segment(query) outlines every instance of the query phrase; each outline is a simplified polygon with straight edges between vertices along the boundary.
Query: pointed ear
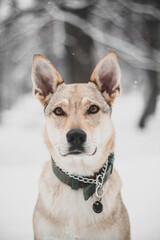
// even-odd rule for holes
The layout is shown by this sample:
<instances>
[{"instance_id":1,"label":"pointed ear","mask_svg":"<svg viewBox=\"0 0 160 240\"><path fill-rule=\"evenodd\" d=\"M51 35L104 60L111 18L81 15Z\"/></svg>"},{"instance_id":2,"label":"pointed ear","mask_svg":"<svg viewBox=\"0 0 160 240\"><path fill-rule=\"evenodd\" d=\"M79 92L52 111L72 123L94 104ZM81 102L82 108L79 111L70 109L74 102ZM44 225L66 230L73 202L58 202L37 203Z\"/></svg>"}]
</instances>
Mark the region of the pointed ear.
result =
<instances>
[{"instance_id":1,"label":"pointed ear","mask_svg":"<svg viewBox=\"0 0 160 240\"><path fill-rule=\"evenodd\" d=\"M61 77L55 68L50 62L50 61L41 55L37 55L39 54L35 55L33 59L32 72L33 89L33 93L40 102L44 105L50 99L52 95L55 91L58 85L58 84L63 83L63 81Z\"/></svg>"},{"instance_id":2,"label":"pointed ear","mask_svg":"<svg viewBox=\"0 0 160 240\"><path fill-rule=\"evenodd\" d=\"M121 89L121 74L119 65L116 53L114 52L110 52L103 57L96 66L91 77L90 81L95 83L102 94L110 104L112 104L115 98L120 95Z\"/></svg>"}]
</instances>

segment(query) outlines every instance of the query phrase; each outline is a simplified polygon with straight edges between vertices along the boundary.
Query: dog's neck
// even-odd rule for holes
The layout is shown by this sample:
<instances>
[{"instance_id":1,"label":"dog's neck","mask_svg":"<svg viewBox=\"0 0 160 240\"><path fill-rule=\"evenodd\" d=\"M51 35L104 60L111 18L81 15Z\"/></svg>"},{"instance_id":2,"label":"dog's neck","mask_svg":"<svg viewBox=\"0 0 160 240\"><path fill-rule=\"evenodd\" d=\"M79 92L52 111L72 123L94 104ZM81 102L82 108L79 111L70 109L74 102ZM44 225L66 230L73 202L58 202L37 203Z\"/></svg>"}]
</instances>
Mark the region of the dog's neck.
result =
<instances>
[{"instance_id":1,"label":"dog's neck","mask_svg":"<svg viewBox=\"0 0 160 240\"><path fill-rule=\"evenodd\" d=\"M83 188L83 191L84 199L87 200L95 193L96 189L100 187L103 188L103 185L108 179L113 170L114 157L114 153L111 153L103 166L99 171L100 172L95 173L94 176L86 177L75 175L70 174L57 166L55 161L54 161L52 157L51 156L52 165L52 169L54 173L60 181L71 187L72 189L77 190L80 188Z\"/></svg>"}]
</instances>

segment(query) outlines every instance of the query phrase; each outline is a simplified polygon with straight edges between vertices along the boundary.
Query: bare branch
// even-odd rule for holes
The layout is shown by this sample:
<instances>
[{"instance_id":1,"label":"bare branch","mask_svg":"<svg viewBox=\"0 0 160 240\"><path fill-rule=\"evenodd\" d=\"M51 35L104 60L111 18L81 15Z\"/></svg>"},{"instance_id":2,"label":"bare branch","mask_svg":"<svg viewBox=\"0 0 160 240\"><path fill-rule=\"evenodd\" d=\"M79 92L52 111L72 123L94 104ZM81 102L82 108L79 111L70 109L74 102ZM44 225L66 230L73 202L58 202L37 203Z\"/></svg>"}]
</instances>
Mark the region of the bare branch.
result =
<instances>
[{"instance_id":1,"label":"bare branch","mask_svg":"<svg viewBox=\"0 0 160 240\"><path fill-rule=\"evenodd\" d=\"M92 13L94 17L95 16L101 19L108 21L112 21L113 24L119 27L124 29L123 23L122 25L124 19L119 15L114 12L114 15L112 11L109 11L105 10L105 14L103 10L104 9L96 9L96 8L92 10L91 13L91 15Z\"/></svg>"},{"instance_id":2,"label":"bare branch","mask_svg":"<svg viewBox=\"0 0 160 240\"><path fill-rule=\"evenodd\" d=\"M39 7L35 6L37 7L29 8L31 9L20 10L16 12L16 13L12 15L4 21L0 23L0 27L3 28L4 28L11 24L17 19L20 19L18 18L25 16L23 15L34 14L39 14L45 12L45 9L44 8L40 6Z\"/></svg>"},{"instance_id":3,"label":"bare branch","mask_svg":"<svg viewBox=\"0 0 160 240\"><path fill-rule=\"evenodd\" d=\"M61 1L57 0L56 3L60 8L65 9L80 10L86 8L84 9L88 8L93 5L96 1L97 0L88 0L90 1L86 0L85 1L73 0L63 0Z\"/></svg>"},{"instance_id":4,"label":"bare branch","mask_svg":"<svg viewBox=\"0 0 160 240\"><path fill-rule=\"evenodd\" d=\"M82 30L86 35L90 36L93 40L98 42L104 45L108 46L117 51L121 54L122 58L128 62L136 67L144 69L148 69L160 72L160 68L159 67L160 61L155 61L150 58L149 57L145 52L140 49L139 49L134 45L121 39L115 37L101 31L95 27L90 23L79 17L71 13L63 11L54 6L54 7L50 8L46 7L45 8L52 17L52 18L57 20L66 22Z\"/></svg>"},{"instance_id":5,"label":"bare branch","mask_svg":"<svg viewBox=\"0 0 160 240\"><path fill-rule=\"evenodd\" d=\"M38 26L40 28L44 25L51 21L57 20L66 22L80 29L87 35L97 42L116 50L123 60L127 61L128 63L137 68L152 70L159 72L160 72L159 63L160 65L159 55L160 55L158 50L154 49L152 49L155 56L152 60L149 55L145 52L134 45L126 41L106 33L98 29L90 23L74 14L61 10L54 4L54 5L46 7L35 7L31 9L24 10L8 19L7 20L3 25L9 24L10 22L15 20L25 14L36 14L48 12L50 14L49 15L45 21Z\"/></svg>"},{"instance_id":6,"label":"bare branch","mask_svg":"<svg viewBox=\"0 0 160 240\"><path fill-rule=\"evenodd\" d=\"M146 14L151 16L159 20L160 20L160 10L148 4L143 4L137 3L133 1L129 0L125 1L127 0L117 0L118 2L126 8L130 10L132 12L134 12L140 14Z\"/></svg>"},{"instance_id":7,"label":"bare branch","mask_svg":"<svg viewBox=\"0 0 160 240\"><path fill-rule=\"evenodd\" d=\"M0 50L1 52L6 50L7 48L12 47L15 42L16 42L18 38L20 38L25 35L25 34L29 32L30 36L33 37L37 29L37 25L36 25L33 23L29 25L29 26L19 33L7 39L4 40L6 41L1 41L0 44ZM50 17L44 15L43 20L43 22L39 22L38 27L38 29L40 29L45 26L49 24L49 23L53 21L53 20L50 19ZM30 11L29 12L30 14Z\"/></svg>"}]
</instances>

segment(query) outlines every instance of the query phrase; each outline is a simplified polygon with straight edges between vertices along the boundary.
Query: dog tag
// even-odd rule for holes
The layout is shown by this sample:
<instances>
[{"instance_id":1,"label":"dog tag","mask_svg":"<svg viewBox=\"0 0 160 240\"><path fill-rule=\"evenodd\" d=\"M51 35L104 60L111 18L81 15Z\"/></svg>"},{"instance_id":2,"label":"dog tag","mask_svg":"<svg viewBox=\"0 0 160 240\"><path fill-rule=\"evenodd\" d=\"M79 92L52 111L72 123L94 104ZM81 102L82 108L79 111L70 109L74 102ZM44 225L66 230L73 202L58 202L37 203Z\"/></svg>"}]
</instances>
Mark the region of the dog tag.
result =
<instances>
[{"instance_id":1,"label":"dog tag","mask_svg":"<svg viewBox=\"0 0 160 240\"><path fill-rule=\"evenodd\" d=\"M99 201L95 201L97 202L93 203L93 209L95 213L101 213L103 210L103 206L101 202Z\"/></svg>"}]
</instances>

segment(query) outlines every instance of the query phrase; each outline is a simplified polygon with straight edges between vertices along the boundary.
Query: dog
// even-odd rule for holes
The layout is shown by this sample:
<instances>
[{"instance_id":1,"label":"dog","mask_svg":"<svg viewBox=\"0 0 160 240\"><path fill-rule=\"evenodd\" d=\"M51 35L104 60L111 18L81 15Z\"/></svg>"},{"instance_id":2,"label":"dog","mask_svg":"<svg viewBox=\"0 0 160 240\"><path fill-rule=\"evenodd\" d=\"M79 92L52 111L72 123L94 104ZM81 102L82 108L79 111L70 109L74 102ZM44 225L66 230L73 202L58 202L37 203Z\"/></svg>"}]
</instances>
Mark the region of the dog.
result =
<instances>
[{"instance_id":1,"label":"dog","mask_svg":"<svg viewBox=\"0 0 160 240\"><path fill-rule=\"evenodd\" d=\"M43 105L46 122L44 129L44 137L46 144L51 156L51 161L46 162L40 178L38 200L35 207L33 219L34 240L130 240L130 226L128 214L121 197L121 180L117 172L113 167L114 155L115 136L114 127L111 119L111 115L113 103L116 97L120 95L121 89L121 74L116 52L109 52L99 61L94 70L88 83L76 84L65 84L60 75L48 59L41 55L34 55L32 70L33 94Z\"/></svg>"}]
</instances>

